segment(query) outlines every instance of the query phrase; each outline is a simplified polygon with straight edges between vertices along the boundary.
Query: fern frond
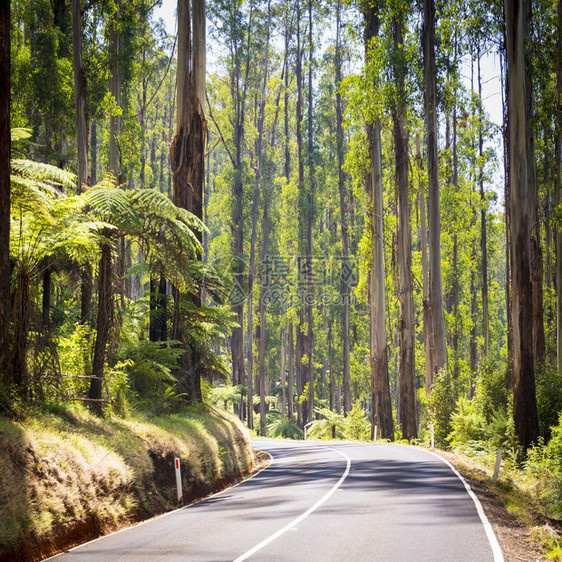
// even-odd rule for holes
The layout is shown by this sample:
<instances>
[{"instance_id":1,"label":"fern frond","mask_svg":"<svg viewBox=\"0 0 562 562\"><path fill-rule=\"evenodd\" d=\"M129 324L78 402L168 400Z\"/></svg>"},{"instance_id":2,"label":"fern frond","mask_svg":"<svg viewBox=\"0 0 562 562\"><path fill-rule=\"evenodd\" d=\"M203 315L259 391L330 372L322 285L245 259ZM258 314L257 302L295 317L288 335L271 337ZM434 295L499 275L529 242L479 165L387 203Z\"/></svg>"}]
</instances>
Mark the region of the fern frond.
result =
<instances>
[{"instance_id":1,"label":"fern frond","mask_svg":"<svg viewBox=\"0 0 562 562\"><path fill-rule=\"evenodd\" d=\"M32 129L26 128L11 128L11 142L26 140L30 139L32 135Z\"/></svg>"},{"instance_id":2,"label":"fern frond","mask_svg":"<svg viewBox=\"0 0 562 562\"><path fill-rule=\"evenodd\" d=\"M112 188L100 187L99 184L86 193L86 199L87 203L95 214L99 215L102 220L112 224L127 232L138 232L141 228L141 222L139 217L135 210L131 205L127 192L117 188Z\"/></svg>"},{"instance_id":3,"label":"fern frond","mask_svg":"<svg viewBox=\"0 0 562 562\"><path fill-rule=\"evenodd\" d=\"M24 178L27 178L53 186L60 187L73 187L76 183L76 175L67 171L51 165L26 159L11 159L11 167L12 173L19 175Z\"/></svg>"}]
</instances>

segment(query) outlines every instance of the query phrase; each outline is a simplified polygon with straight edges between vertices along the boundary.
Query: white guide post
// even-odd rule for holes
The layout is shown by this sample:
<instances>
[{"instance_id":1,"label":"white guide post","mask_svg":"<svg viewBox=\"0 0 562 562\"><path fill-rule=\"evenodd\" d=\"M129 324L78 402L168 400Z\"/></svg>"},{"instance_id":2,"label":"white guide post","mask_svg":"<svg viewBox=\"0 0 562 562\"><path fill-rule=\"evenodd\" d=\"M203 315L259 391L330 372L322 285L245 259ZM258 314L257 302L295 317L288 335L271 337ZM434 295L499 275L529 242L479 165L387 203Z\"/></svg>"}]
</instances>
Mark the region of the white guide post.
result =
<instances>
[{"instance_id":1,"label":"white guide post","mask_svg":"<svg viewBox=\"0 0 562 562\"><path fill-rule=\"evenodd\" d=\"M181 477L180 460L177 456L175 459L175 472L176 478L177 492L178 504L181 505L183 504L183 499L182 486Z\"/></svg>"},{"instance_id":2,"label":"white guide post","mask_svg":"<svg viewBox=\"0 0 562 562\"><path fill-rule=\"evenodd\" d=\"M430 425L431 437L431 449L434 450L434 424L432 424Z\"/></svg>"},{"instance_id":3,"label":"white guide post","mask_svg":"<svg viewBox=\"0 0 562 562\"><path fill-rule=\"evenodd\" d=\"M499 475L500 466L502 457L502 450L500 447L497 451L496 461L494 471L493 478L493 482L496 483Z\"/></svg>"},{"instance_id":4,"label":"white guide post","mask_svg":"<svg viewBox=\"0 0 562 562\"><path fill-rule=\"evenodd\" d=\"M377 425L375 425L374 428L374 441L376 444L377 438Z\"/></svg>"}]
</instances>

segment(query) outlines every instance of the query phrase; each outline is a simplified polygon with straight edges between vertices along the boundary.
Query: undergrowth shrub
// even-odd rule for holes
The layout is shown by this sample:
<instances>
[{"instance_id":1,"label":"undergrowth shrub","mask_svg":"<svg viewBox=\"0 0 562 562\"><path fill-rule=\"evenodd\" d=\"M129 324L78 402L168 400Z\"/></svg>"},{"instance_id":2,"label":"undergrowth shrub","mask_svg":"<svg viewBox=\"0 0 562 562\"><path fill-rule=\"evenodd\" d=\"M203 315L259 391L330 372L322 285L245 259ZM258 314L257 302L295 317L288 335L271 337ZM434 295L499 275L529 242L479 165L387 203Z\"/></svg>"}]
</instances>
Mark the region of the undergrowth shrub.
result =
<instances>
[{"instance_id":1,"label":"undergrowth shrub","mask_svg":"<svg viewBox=\"0 0 562 562\"><path fill-rule=\"evenodd\" d=\"M266 426L266 433L267 437L276 438L280 437L300 440L304 439L304 432L295 424L290 422L285 418L281 419L277 419L273 421Z\"/></svg>"},{"instance_id":2,"label":"undergrowth shrub","mask_svg":"<svg viewBox=\"0 0 562 562\"><path fill-rule=\"evenodd\" d=\"M345 419L343 430L344 436L347 439L362 441L370 441L370 424L364 415L360 402L355 402L355 403Z\"/></svg>"},{"instance_id":3,"label":"undergrowth shrub","mask_svg":"<svg viewBox=\"0 0 562 562\"><path fill-rule=\"evenodd\" d=\"M428 423L434 423L434 437L436 446L443 448L448 448L447 437L451 431L451 416L454 409L454 401L450 378L448 371L444 368L439 371L434 380L432 388L427 403L427 413Z\"/></svg>"},{"instance_id":4,"label":"undergrowth shrub","mask_svg":"<svg viewBox=\"0 0 562 562\"><path fill-rule=\"evenodd\" d=\"M537 367L535 374L536 385L537 405L540 435L544 437L545 441L549 440L551 436L551 428L557 425L560 412L562 411L562 377L555 365Z\"/></svg>"},{"instance_id":5,"label":"undergrowth shrub","mask_svg":"<svg viewBox=\"0 0 562 562\"><path fill-rule=\"evenodd\" d=\"M545 445L543 437L536 446L529 450L525 467L531 474L539 479L538 495L541 502L553 517L562 518L562 415L560 415L558 425L552 428L552 436L549 442Z\"/></svg>"},{"instance_id":6,"label":"undergrowth shrub","mask_svg":"<svg viewBox=\"0 0 562 562\"><path fill-rule=\"evenodd\" d=\"M476 402L487 423L490 423L495 413L500 410L507 410L509 399L512 393L508 370L505 365L500 366L495 361L489 360L483 360L479 368L476 383L475 396Z\"/></svg>"},{"instance_id":7,"label":"undergrowth shrub","mask_svg":"<svg viewBox=\"0 0 562 562\"><path fill-rule=\"evenodd\" d=\"M453 447L460 443L471 441L480 441L484 439L485 433L486 421L483 414L479 410L477 403L461 396L457 401L455 410L451 417L451 426L452 430L447 437L447 440Z\"/></svg>"}]
</instances>

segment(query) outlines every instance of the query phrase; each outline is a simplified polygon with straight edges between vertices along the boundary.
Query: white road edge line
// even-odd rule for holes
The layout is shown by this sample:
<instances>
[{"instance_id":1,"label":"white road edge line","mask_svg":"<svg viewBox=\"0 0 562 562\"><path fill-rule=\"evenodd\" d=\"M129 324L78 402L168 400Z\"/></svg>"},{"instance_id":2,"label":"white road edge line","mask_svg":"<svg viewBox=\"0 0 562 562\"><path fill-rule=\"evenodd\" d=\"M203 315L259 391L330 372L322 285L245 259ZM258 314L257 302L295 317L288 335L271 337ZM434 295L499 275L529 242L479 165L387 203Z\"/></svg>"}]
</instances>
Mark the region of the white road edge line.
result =
<instances>
[{"instance_id":1,"label":"white road edge line","mask_svg":"<svg viewBox=\"0 0 562 562\"><path fill-rule=\"evenodd\" d=\"M242 562L278 538L286 532L301 522L330 498L340 486L347 477L350 471L351 465L351 459L343 452L333 448L327 447L323 449L334 451L341 455L345 459L347 464L344 472L338 481L325 495L306 511L273 534L234 560L234 562Z\"/></svg>"},{"instance_id":2,"label":"white road edge line","mask_svg":"<svg viewBox=\"0 0 562 562\"><path fill-rule=\"evenodd\" d=\"M450 462L436 453L429 451L425 451L436 457L445 463L461 481L464 485L469 495L472 499L476 507L479 516L483 525L484 529L492 550L495 562L504 562L503 554L492 527L485 513L481 503L464 478Z\"/></svg>"},{"instance_id":3,"label":"white road edge line","mask_svg":"<svg viewBox=\"0 0 562 562\"><path fill-rule=\"evenodd\" d=\"M133 524L116 531L101 536L84 543L75 546L62 551L46 559L45 562L79 549L88 545L102 540L115 535L123 533L166 517L199 504L203 503L215 497L230 491L235 488L253 479L267 469L271 467L274 462L274 458L268 451L261 451L270 456L270 463L256 472L233 485L211 495L194 501L187 505L173 509L167 512Z\"/></svg>"}]
</instances>

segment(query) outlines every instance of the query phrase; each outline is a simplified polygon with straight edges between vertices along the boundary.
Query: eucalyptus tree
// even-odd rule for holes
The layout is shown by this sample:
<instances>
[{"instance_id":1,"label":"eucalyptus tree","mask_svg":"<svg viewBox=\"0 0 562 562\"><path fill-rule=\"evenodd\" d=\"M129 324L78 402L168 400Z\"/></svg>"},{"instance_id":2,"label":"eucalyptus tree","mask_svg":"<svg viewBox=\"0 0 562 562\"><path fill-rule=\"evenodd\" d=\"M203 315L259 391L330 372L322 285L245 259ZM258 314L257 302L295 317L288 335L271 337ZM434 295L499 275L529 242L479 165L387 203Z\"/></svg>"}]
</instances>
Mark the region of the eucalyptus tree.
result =
<instances>
[{"instance_id":1,"label":"eucalyptus tree","mask_svg":"<svg viewBox=\"0 0 562 562\"><path fill-rule=\"evenodd\" d=\"M407 8L404 4L393 5L391 29L393 39L392 68L394 84L394 96L391 109L392 116L395 166L395 180L398 203L398 248L400 299L399 337L400 347L400 409L403 438L412 439L417 437L416 409L415 348L415 315L413 293L412 260L412 243L409 201L409 138L407 126L408 103L405 84L406 76L406 57L404 39L404 32Z\"/></svg>"},{"instance_id":2,"label":"eucalyptus tree","mask_svg":"<svg viewBox=\"0 0 562 562\"><path fill-rule=\"evenodd\" d=\"M369 293L370 361L372 396L372 426L380 427L382 438L394 440L394 427L389 378L386 321L385 262L384 252L383 187L382 154L380 108L374 108L375 116L366 123L370 166L366 178L366 188L369 199L369 206L372 253L372 264L369 271ZM364 2L362 7L365 21L365 72L376 93L379 79L375 70L375 42L379 39L380 23L380 8L376 3Z\"/></svg>"},{"instance_id":3,"label":"eucalyptus tree","mask_svg":"<svg viewBox=\"0 0 562 562\"><path fill-rule=\"evenodd\" d=\"M341 17L342 8L340 0L338 0L336 8L336 42L334 63L335 71L336 99L337 147L338 173L338 183L340 199L340 213L342 248L341 294L344 310L342 326L344 398L344 407L346 414L351 408L349 390L350 368L349 318L350 308L350 289L347 271L349 254L349 243L347 210L348 196L346 183L347 179L344 170L344 139L342 97L341 93L342 75Z\"/></svg>"},{"instance_id":4,"label":"eucalyptus tree","mask_svg":"<svg viewBox=\"0 0 562 562\"><path fill-rule=\"evenodd\" d=\"M11 141L10 134L10 49L11 45L10 34L10 0L1 0L0 5L0 73L3 77L0 86L0 384L7 382L8 368L10 302L10 239L10 145Z\"/></svg>"},{"instance_id":5,"label":"eucalyptus tree","mask_svg":"<svg viewBox=\"0 0 562 562\"><path fill-rule=\"evenodd\" d=\"M529 0L504 0L508 89L507 93L509 126L510 217L510 231L512 278L511 307L513 336L512 364L513 402L513 411L516 438L525 451L535 442L538 436L538 426L535 381L535 370L532 338L527 337L529 327L533 325L530 240L533 202L529 177L527 134L528 124L528 112L526 102L527 87L525 69L524 27L525 3Z\"/></svg>"},{"instance_id":6,"label":"eucalyptus tree","mask_svg":"<svg viewBox=\"0 0 562 562\"><path fill-rule=\"evenodd\" d=\"M201 221L203 217L203 194L205 150L207 135L207 127L204 112L205 72L205 0L194 0L190 13L189 0L178 0L178 52L177 75L177 112L176 131L170 149L170 158L173 177L173 202L179 207L187 210ZM181 342L185 350L180 359L180 370L185 378L189 400L199 403L202 399L199 366L200 359L197 350L187 348L180 320L181 294L178 287L174 287L173 338ZM197 307L202 303L200 295L197 290L191 297ZM197 235L202 242L202 228Z\"/></svg>"},{"instance_id":7,"label":"eucalyptus tree","mask_svg":"<svg viewBox=\"0 0 562 562\"><path fill-rule=\"evenodd\" d=\"M426 124L428 171L428 199L429 255L430 273L429 277L430 289L429 295L434 349L432 356L434 363L434 374L447 365L447 356L443 303L443 296L441 266L441 223L438 152L437 85L435 58L435 8L433 0L424 0L423 39L424 67L424 107ZM430 388L433 381L429 380Z\"/></svg>"},{"instance_id":8,"label":"eucalyptus tree","mask_svg":"<svg viewBox=\"0 0 562 562\"><path fill-rule=\"evenodd\" d=\"M72 26L73 48L74 89L75 105L76 137L76 141L78 160L78 190L81 191L84 185L88 183L88 132L86 98L86 79L83 66L82 55L82 29L81 25L82 13L80 0L72 0Z\"/></svg>"}]
</instances>

